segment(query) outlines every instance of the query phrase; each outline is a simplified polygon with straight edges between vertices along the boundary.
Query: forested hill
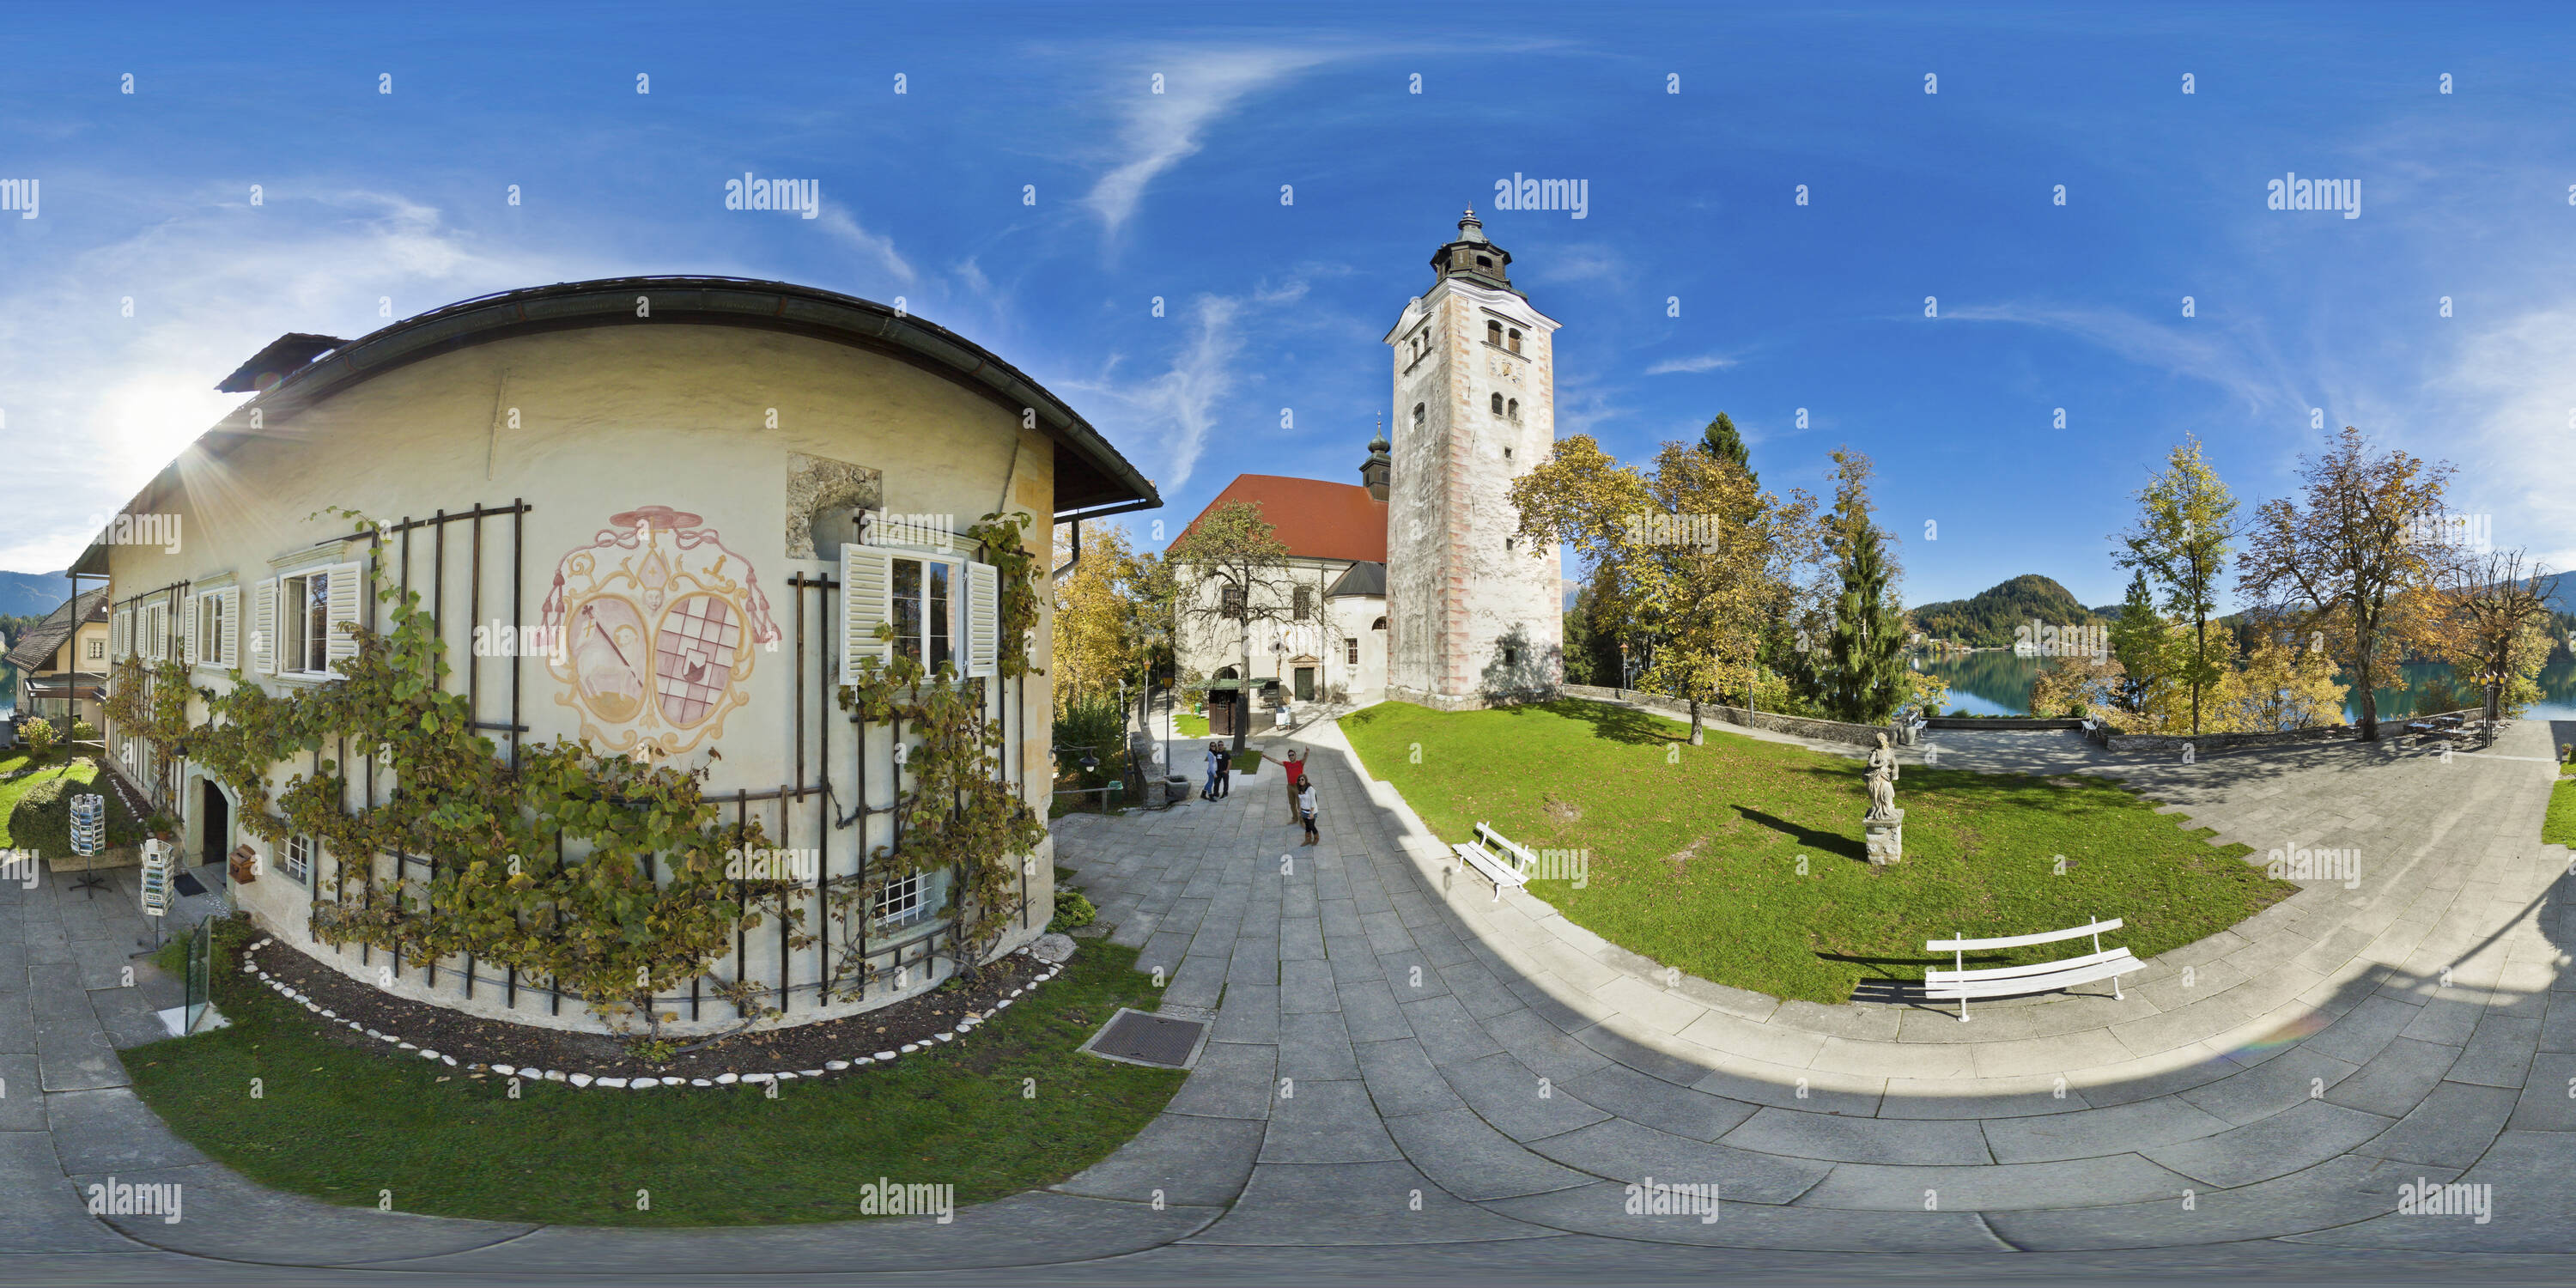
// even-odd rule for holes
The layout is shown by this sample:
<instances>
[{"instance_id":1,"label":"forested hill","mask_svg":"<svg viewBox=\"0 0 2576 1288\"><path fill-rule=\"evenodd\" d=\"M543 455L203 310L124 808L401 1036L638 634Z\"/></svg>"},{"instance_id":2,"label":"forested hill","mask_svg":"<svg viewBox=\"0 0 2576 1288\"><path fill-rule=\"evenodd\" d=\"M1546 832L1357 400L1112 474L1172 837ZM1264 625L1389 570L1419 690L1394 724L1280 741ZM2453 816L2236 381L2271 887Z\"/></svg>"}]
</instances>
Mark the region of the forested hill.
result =
<instances>
[{"instance_id":1,"label":"forested hill","mask_svg":"<svg viewBox=\"0 0 2576 1288\"><path fill-rule=\"evenodd\" d=\"M2028 574L2010 579L1967 600L1942 601L1919 606L1909 611L1916 630L1931 638L1946 639L1978 647L2008 647L2014 643L2014 628L2035 619L2045 624L2062 626L2090 624L2099 618L2060 584L2045 576Z\"/></svg>"}]
</instances>

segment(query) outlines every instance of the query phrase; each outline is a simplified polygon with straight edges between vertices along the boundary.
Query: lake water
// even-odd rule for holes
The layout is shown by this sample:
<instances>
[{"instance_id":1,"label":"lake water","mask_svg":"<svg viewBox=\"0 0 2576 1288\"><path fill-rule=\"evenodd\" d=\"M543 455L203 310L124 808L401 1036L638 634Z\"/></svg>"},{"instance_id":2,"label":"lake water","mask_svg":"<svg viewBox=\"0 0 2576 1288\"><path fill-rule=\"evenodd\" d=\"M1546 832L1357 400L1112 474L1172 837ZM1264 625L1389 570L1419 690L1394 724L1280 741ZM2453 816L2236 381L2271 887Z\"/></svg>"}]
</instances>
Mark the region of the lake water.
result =
<instances>
[{"instance_id":1,"label":"lake water","mask_svg":"<svg viewBox=\"0 0 2576 1288\"><path fill-rule=\"evenodd\" d=\"M1943 677L1951 687L1945 711L1962 708L1975 715L2027 715L2029 688L2043 667L2043 659L2017 657L2005 649L1958 655L1938 661L1921 657L1919 669ZM2561 652L2542 671L2538 679L2544 696L2525 713L2529 719L2576 720L2576 660ZM2404 684L2378 689L2378 705L2382 718L2412 712L2413 694L2435 676L2448 674L2449 666L2439 663L2412 663L2401 666ZM2347 702L2346 720L2358 720L2357 705Z\"/></svg>"}]
</instances>

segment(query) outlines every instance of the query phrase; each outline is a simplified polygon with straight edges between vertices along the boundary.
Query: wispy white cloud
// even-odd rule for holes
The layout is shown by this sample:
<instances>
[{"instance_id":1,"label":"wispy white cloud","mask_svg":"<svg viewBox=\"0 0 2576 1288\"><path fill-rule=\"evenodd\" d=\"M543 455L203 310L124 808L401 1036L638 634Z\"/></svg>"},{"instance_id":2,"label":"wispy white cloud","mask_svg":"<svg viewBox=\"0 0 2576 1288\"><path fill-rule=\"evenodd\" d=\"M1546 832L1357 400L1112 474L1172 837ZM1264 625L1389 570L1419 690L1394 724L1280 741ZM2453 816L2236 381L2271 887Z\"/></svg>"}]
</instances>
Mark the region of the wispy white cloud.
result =
<instances>
[{"instance_id":1,"label":"wispy white cloud","mask_svg":"<svg viewBox=\"0 0 2576 1288\"><path fill-rule=\"evenodd\" d=\"M1552 248L1527 274L1531 281L1555 284L1569 284L1595 281L1617 285L1627 280L1628 272L1625 260L1611 249L1596 245L1572 245Z\"/></svg>"},{"instance_id":2,"label":"wispy white cloud","mask_svg":"<svg viewBox=\"0 0 2576 1288\"><path fill-rule=\"evenodd\" d=\"M2304 385L2258 327L2226 324L2204 319L2180 324L2159 323L2118 309L2010 303L1943 308L1942 321L1994 321L2046 328L2089 341L2129 361L2207 382L2245 404L2250 413L2310 407L2316 397L2312 384Z\"/></svg>"},{"instance_id":3,"label":"wispy white cloud","mask_svg":"<svg viewBox=\"0 0 2576 1288\"><path fill-rule=\"evenodd\" d=\"M2493 538L2499 546L2525 548L2557 570L2576 568L2576 457L2566 449L2576 435L2576 377L2568 369L2568 355L2576 350L2576 303L2528 311L2471 334L2458 346L2452 366L2427 384L2429 423L2442 427L2437 443L2418 446L2451 457L2459 468L2452 490L2454 510L2493 513Z\"/></svg>"},{"instance_id":4,"label":"wispy white cloud","mask_svg":"<svg viewBox=\"0 0 2576 1288\"><path fill-rule=\"evenodd\" d=\"M1227 400L1237 386L1244 340L1238 321L1249 310L1267 310L1294 303L1306 296L1307 283L1296 279L1282 286L1258 290L1246 296L1200 295L1190 304L1190 332L1164 372L1139 382L1121 383L1110 377L1122 360L1114 354L1104 364L1100 377L1069 383L1069 387L1108 398L1124 406L1143 423L1141 428L1152 435L1160 465L1155 484L1167 495L1184 489L1206 450Z\"/></svg>"},{"instance_id":5,"label":"wispy white cloud","mask_svg":"<svg viewBox=\"0 0 2576 1288\"><path fill-rule=\"evenodd\" d=\"M1163 68L1163 93L1149 93L1146 85L1133 85L1122 103L1115 162L1098 179L1083 201L1100 219L1107 235L1114 237L1133 216L1147 188L1159 176L1202 149L1207 129L1247 97L1327 60L1328 54L1303 50L1174 50L1150 60Z\"/></svg>"},{"instance_id":6,"label":"wispy white cloud","mask_svg":"<svg viewBox=\"0 0 2576 1288\"><path fill-rule=\"evenodd\" d=\"M1705 354L1691 357L1665 360L1654 364L1647 369L1646 374L1651 375L1682 373L1701 373L1738 366L1741 359L1721 354Z\"/></svg>"},{"instance_id":7,"label":"wispy white cloud","mask_svg":"<svg viewBox=\"0 0 2576 1288\"><path fill-rule=\"evenodd\" d=\"M914 269L896 250L890 237L869 232L841 207L827 204L820 214L820 223L825 232L848 243L896 284L907 287L917 284L918 276Z\"/></svg>"}]
</instances>

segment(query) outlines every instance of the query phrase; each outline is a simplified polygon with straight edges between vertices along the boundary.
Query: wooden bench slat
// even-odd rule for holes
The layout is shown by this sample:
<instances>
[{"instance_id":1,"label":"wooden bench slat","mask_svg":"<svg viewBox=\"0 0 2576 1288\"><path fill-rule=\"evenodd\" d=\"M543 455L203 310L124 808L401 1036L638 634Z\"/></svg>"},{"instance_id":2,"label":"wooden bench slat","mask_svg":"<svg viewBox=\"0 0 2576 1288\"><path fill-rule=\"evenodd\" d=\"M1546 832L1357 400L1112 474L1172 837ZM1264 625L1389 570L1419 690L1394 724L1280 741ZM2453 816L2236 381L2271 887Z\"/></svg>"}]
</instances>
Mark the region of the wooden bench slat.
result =
<instances>
[{"instance_id":1,"label":"wooden bench slat","mask_svg":"<svg viewBox=\"0 0 2576 1288\"><path fill-rule=\"evenodd\" d=\"M1930 1000L1959 1000L2053 990L2142 970L2142 963L2131 959L2103 963L2084 969L2062 974L1954 983L1927 987L1926 994Z\"/></svg>"},{"instance_id":2,"label":"wooden bench slat","mask_svg":"<svg viewBox=\"0 0 2576 1288\"><path fill-rule=\"evenodd\" d=\"M2016 936L1973 939L1927 940L1926 950L1947 952L1972 951L2028 946L2120 930L2123 923L2119 918L2058 931Z\"/></svg>"},{"instance_id":3,"label":"wooden bench slat","mask_svg":"<svg viewBox=\"0 0 2576 1288\"><path fill-rule=\"evenodd\" d=\"M2114 960L2135 960L2124 946L2069 959L2006 967L1958 969L1935 968L1926 971L1926 982L1954 983L1967 981L2004 980L2076 969Z\"/></svg>"}]
</instances>

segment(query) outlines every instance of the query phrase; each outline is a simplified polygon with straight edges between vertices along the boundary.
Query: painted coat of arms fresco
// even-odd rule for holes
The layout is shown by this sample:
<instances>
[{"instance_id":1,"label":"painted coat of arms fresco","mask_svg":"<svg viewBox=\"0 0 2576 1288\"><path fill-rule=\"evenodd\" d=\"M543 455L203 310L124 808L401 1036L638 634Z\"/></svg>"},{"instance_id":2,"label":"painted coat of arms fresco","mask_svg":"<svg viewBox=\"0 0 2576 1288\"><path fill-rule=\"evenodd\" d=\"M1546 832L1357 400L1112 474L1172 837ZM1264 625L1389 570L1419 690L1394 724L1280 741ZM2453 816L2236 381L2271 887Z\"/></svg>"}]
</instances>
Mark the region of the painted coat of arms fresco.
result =
<instances>
[{"instance_id":1,"label":"painted coat of arms fresco","mask_svg":"<svg viewBox=\"0 0 2576 1288\"><path fill-rule=\"evenodd\" d=\"M728 548L699 515L650 506L613 515L588 546L573 549L560 560L542 611L542 625L561 645L548 666L559 686L555 702L581 712L581 738L606 752L662 758L686 753L719 736L727 715L747 703L755 656L782 638L750 562Z\"/></svg>"}]
</instances>

